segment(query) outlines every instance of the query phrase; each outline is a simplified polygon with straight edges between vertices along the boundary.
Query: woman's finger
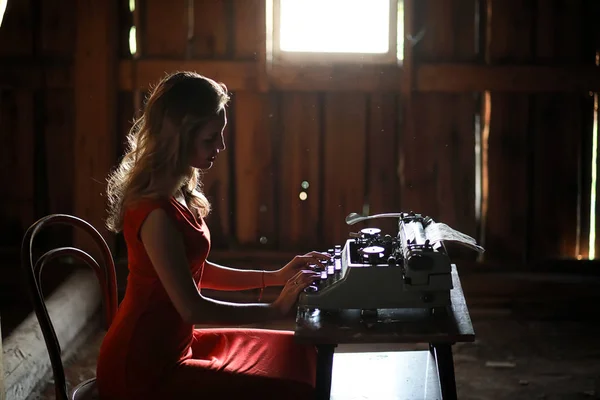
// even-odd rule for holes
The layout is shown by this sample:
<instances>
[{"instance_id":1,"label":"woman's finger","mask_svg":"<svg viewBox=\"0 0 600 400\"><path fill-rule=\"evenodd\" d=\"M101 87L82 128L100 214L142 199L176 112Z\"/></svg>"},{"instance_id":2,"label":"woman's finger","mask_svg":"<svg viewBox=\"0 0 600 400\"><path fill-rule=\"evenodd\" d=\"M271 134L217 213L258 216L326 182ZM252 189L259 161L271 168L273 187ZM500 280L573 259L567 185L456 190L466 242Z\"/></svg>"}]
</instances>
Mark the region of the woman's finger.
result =
<instances>
[{"instance_id":1,"label":"woman's finger","mask_svg":"<svg viewBox=\"0 0 600 400\"><path fill-rule=\"evenodd\" d=\"M306 256L314 258L318 260L326 260L332 257L327 253L320 252L314 251L312 251L304 255Z\"/></svg>"},{"instance_id":2,"label":"woman's finger","mask_svg":"<svg viewBox=\"0 0 600 400\"><path fill-rule=\"evenodd\" d=\"M306 288L314 283L316 277L310 277L310 275L307 279L306 276L302 278L302 279L297 286L295 286L296 291L298 294Z\"/></svg>"},{"instance_id":3,"label":"woman's finger","mask_svg":"<svg viewBox=\"0 0 600 400\"><path fill-rule=\"evenodd\" d=\"M303 272L302 270L298 270L288 281L289 282L294 282L301 278L303 274Z\"/></svg>"},{"instance_id":4,"label":"woman's finger","mask_svg":"<svg viewBox=\"0 0 600 400\"><path fill-rule=\"evenodd\" d=\"M296 274L288 281L288 285L294 289L298 289L299 290L303 289L311 284L318 278L320 278L320 274L312 271L300 271Z\"/></svg>"},{"instance_id":5,"label":"woman's finger","mask_svg":"<svg viewBox=\"0 0 600 400\"><path fill-rule=\"evenodd\" d=\"M320 273L316 273L311 271L308 271L307 273L303 275L302 279L304 284L304 288L314 283L315 281L320 279L321 275Z\"/></svg>"},{"instance_id":6,"label":"woman's finger","mask_svg":"<svg viewBox=\"0 0 600 400\"><path fill-rule=\"evenodd\" d=\"M314 255L306 254L308 255L299 256L295 257L298 259L299 264L303 264L308 265L312 264L314 265L318 265L322 263L322 261L327 261L331 259L331 255Z\"/></svg>"}]
</instances>

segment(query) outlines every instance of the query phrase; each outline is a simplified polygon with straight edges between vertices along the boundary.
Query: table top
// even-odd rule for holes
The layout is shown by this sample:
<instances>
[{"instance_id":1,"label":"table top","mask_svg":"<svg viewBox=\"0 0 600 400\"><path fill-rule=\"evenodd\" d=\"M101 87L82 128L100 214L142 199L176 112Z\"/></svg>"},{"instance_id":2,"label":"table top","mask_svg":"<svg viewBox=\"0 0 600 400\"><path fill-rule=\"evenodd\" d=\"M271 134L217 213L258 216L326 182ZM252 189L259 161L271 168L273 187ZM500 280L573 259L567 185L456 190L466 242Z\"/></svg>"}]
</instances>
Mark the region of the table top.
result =
<instances>
[{"instance_id":1,"label":"table top","mask_svg":"<svg viewBox=\"0 0 600 400\"><path fill-rule=\"evenodd\" d=\"M377 319L371 322L361 321L360 310L310 311L303 308L298 309L296 320L295 337L298 342L320 344L373 343L442 343L473 342L475 337L471 320L457 270L453 263L452 270L453 289L451 291L451 305L446 315L431 315L427 309L379 309Z\"/></svg>"}]
</instances>

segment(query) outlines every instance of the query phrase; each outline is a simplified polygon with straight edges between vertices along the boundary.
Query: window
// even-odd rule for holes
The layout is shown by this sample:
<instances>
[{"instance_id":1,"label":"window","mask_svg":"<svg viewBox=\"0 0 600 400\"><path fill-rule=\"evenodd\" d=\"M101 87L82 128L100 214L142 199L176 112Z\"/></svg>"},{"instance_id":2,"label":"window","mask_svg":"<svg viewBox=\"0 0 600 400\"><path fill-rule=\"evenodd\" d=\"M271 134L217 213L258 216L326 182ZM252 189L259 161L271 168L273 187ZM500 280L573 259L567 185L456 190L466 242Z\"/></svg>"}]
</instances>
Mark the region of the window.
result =
<instances>
[{"instance_id":1,"label":"window","mask_svg":"<svg viewBox=\"0 0 600 400\"><path fill-rule=\"evenodd\" d=\"M271 62L285 61L304 63L308 62L379 63L395 63L402 59L403 51L403 0L272 0L267 9L267 32L272 33L267 42Z\"/></svg>"}]
</instances>

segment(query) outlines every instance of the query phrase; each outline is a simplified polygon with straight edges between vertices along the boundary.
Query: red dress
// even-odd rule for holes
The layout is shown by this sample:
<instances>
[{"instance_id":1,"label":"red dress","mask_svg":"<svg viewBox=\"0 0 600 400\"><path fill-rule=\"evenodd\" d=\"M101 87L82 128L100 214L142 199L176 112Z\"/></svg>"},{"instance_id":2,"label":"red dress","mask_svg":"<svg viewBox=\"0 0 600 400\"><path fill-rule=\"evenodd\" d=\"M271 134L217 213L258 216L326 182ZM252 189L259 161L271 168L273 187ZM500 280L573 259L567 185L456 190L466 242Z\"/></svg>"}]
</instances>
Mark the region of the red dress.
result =
<instances>
[{"instance_id":1,"label":"red dress","mask_svg":"<svg viewBox=\"0 0 600 400\"><path fill-rule=\"evenodd\" d=\"M97 366L97 383L101 400L196 399L312 399L316 369L316 351L315 347L295 344L292 332L252 329L194 329L193 325L184 322L170 300L155 271L139 238L141 224L153 209L162 208L172 218L182 235L194 280L200 285L204 263L210 248L210 233L203 220L195 218L189 210L172 198L168 200L145 201L126 211L123 231L128 251L129 276L125 295L116 317L102 343Z\"/></svg>"}]
</instances>

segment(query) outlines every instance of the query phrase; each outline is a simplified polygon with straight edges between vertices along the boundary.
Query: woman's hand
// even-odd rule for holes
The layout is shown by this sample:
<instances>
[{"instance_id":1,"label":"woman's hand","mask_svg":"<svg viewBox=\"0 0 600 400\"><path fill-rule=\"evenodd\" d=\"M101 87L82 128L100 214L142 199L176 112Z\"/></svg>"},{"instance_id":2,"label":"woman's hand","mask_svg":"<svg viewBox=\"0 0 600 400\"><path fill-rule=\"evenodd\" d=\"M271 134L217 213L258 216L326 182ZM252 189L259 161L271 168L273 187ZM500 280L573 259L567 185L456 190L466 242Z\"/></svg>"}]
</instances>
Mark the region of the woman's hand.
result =
<instances>
[{"instance_id":1,"label":"woman's hand","mask_svg":"<svg viewBox=\"0 0 600 400\"><path fill-rule=\"evenodd\" d=\"M276 311L276 317L282 317L288 314L295 305L298 299L299 294L307 287L313 283L316 279L320 279L320 274L311 270L300 270L287 281L279 296L271 305Z\"/></svg>"},{"instance_id":2,"label":"woman's hand","mask_svg":"<svg viewBox=\"0 0 600 400\"><path fill-rule=\"evenodd\" d=\"M314 270L314 266L319 264L323 260L328 260L331 258L330 254L313 251L306 254L295 256L290 262L280 269L273 272L273 286L279 286L284 285L301 270Z\"/></svg>"}]
</instances>

